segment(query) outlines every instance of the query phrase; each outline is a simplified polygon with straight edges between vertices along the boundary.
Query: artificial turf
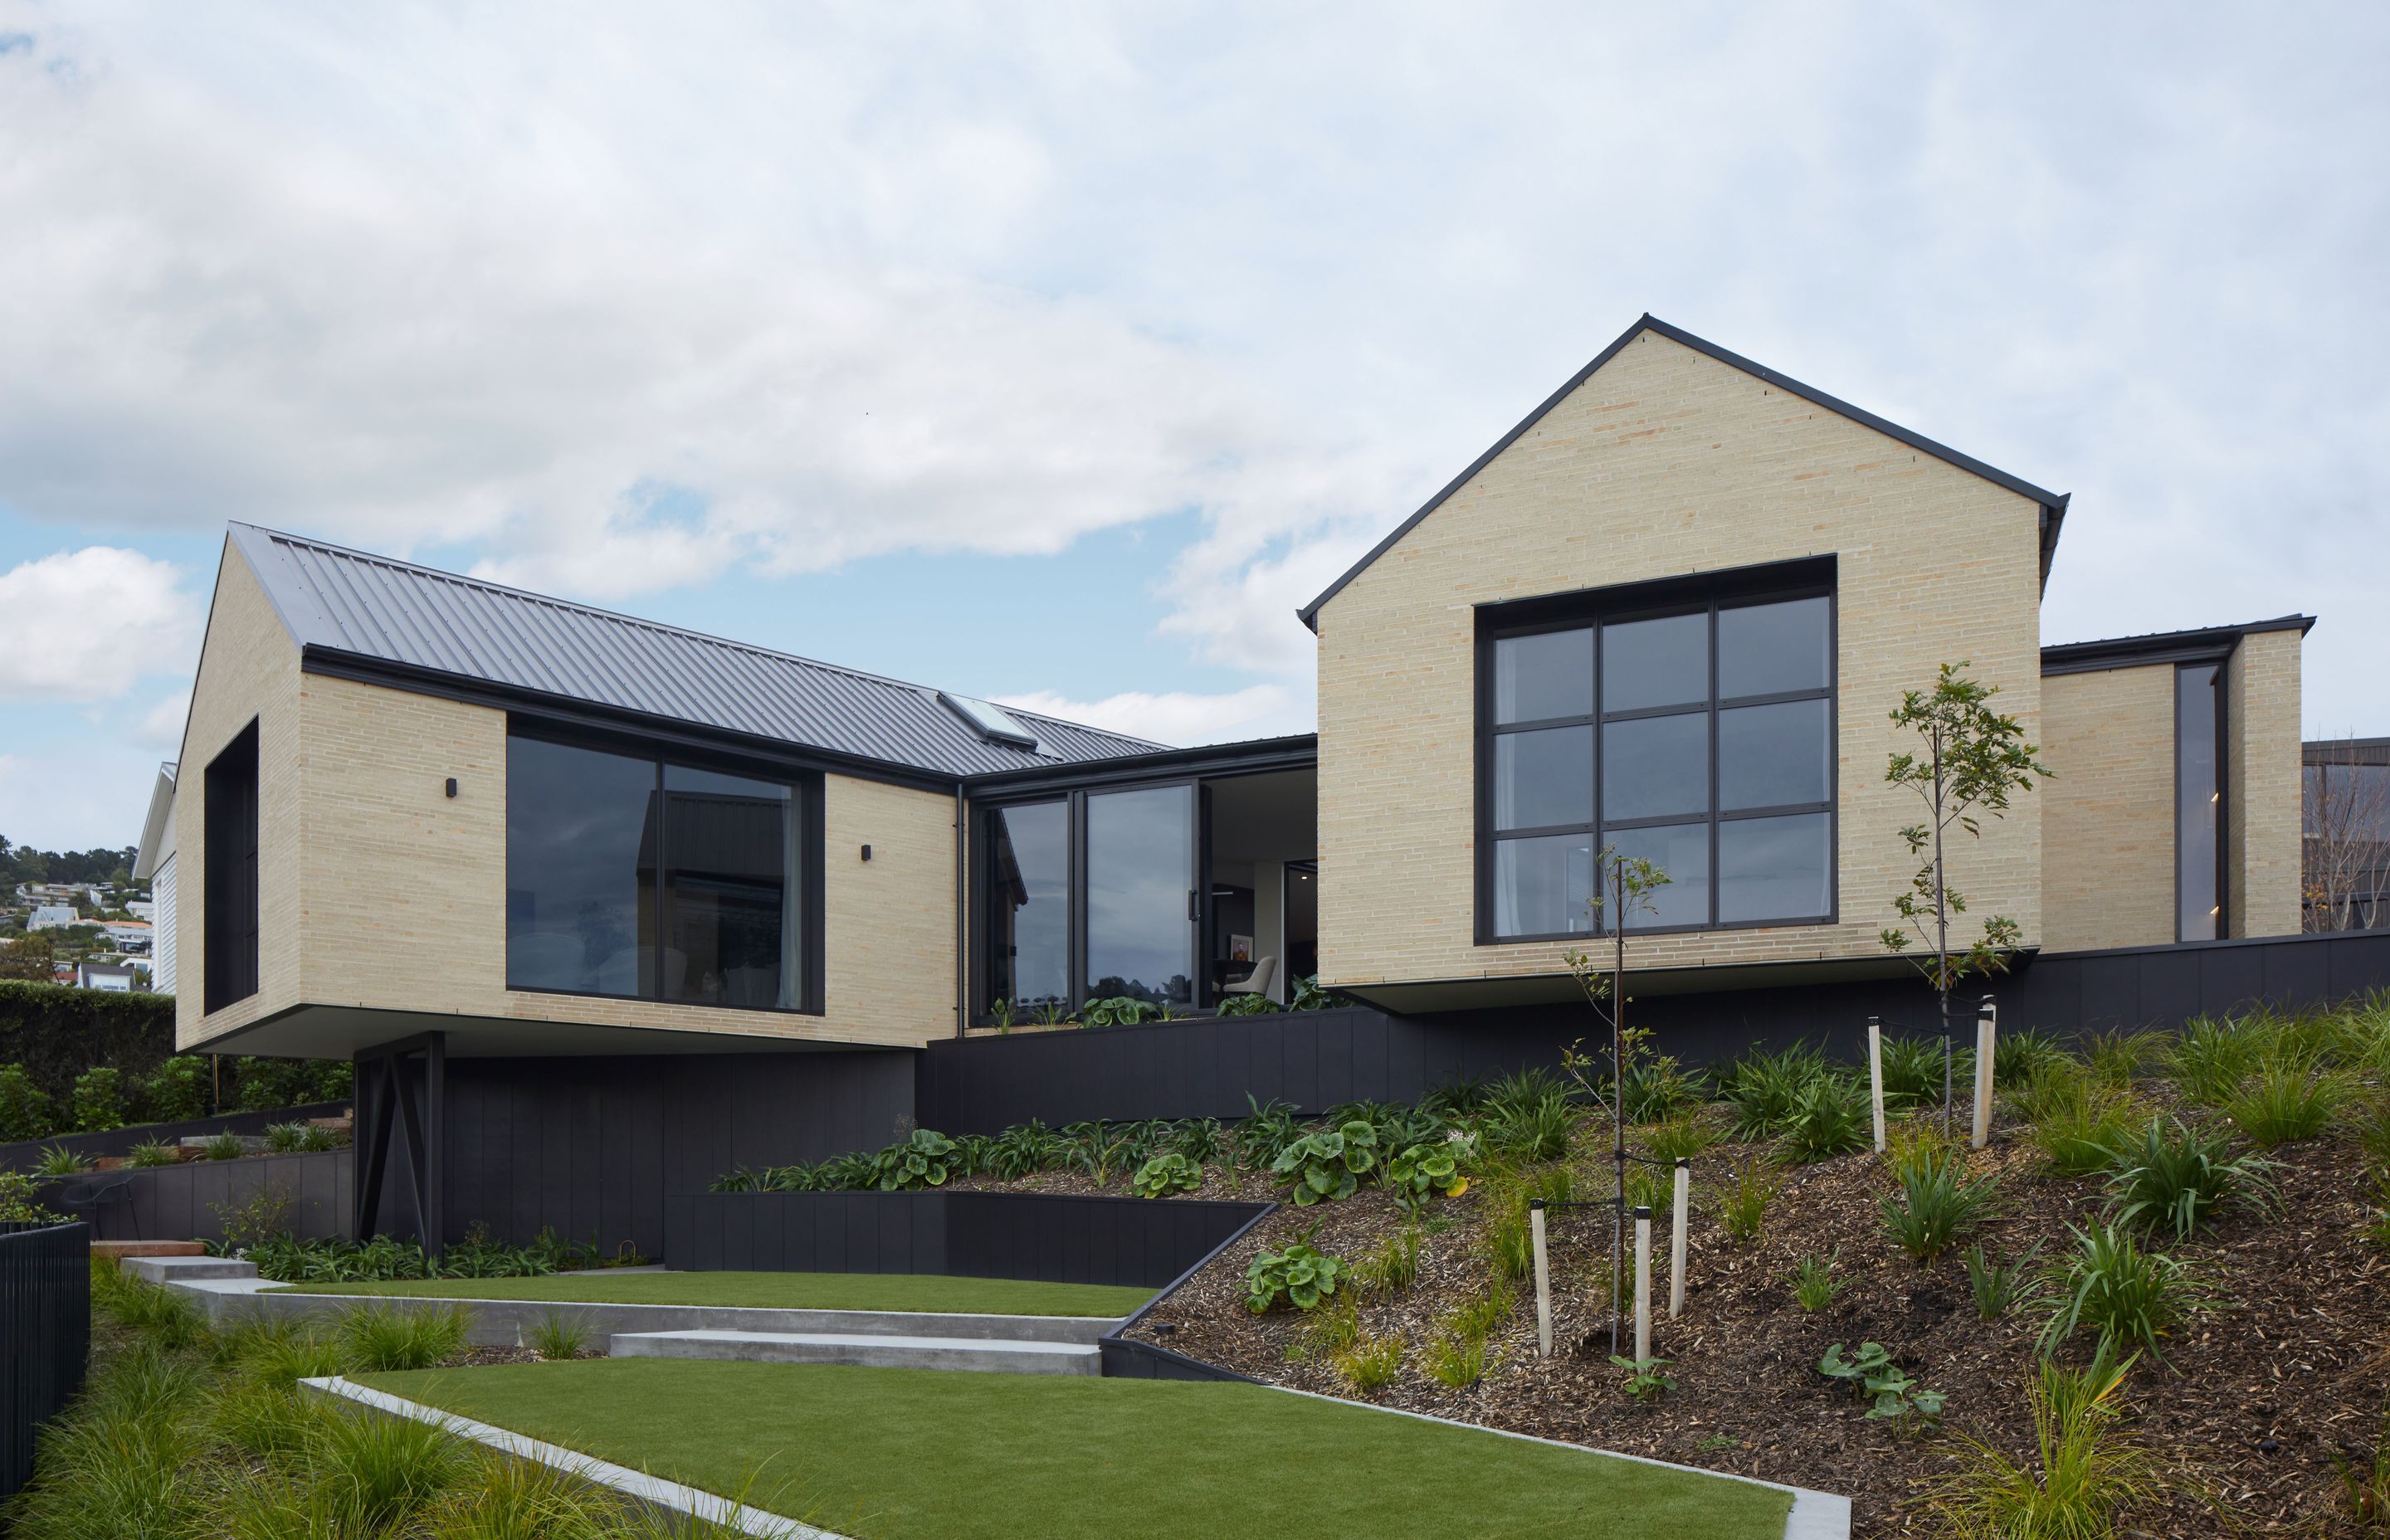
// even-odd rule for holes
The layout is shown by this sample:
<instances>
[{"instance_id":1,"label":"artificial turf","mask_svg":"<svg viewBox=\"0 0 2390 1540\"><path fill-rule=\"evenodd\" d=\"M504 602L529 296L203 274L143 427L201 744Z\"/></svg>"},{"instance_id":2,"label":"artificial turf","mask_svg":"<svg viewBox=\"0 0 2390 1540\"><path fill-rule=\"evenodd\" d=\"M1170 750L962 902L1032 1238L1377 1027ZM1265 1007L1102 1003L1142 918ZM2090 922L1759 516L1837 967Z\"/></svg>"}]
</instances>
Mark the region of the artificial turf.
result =
<instances>
[{"instance_id":1,"label":"artificial turf","mask_svg":"<svg viewBox=\"0 0 2390 1540\"><path fill-rule=\"evenodd\" d=\"M677 1304L707 1306L1078 1316L1114 1318L1129 1315L1153 1294L1150 1289L934 1275L728 1272L622 1272L506 1278L444 1278L289 1286L294 1292L366 1295L405 1295L570 1303Z\"/></svg>"},{"instance_id":2,"label":"artificial turf","mask_svg":"<svg viewBox=\"0 0 2390 1540\"><path fill-rule=\"evenodd\" d=\"M1780 1540L1791 1498L1778 1490L1244 1384L644 1359L609 1359L366 1375L365 1384L592 1456L748 1501L863 1540L1012 1540L1024 1534L1059 1537L1365 1534L1376 1540L1405 1536L1700 1537L1703 1540Z\"/></svg>"}]
</instances>

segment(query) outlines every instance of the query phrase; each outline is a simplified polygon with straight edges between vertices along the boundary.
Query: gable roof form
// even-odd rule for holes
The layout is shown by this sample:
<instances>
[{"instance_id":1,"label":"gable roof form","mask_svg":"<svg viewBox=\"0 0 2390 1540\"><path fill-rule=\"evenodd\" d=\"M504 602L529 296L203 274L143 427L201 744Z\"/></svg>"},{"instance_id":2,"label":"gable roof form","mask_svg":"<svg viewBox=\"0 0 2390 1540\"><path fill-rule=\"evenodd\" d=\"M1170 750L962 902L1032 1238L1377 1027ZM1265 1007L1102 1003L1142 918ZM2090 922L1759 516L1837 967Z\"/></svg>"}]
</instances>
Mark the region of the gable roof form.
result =
<instances>
[{"instance_id":1,"label":"gable roof form","mask_svg":"<svg viewBox=\"0 0 2390 1540\"><path fill-rule=\"evenodd\" d=\"M2256 622L2043 646L2039 654L2041 674L2048 676L2172 663L2217 661L2227 657L2245 635L2296 630L2303 636L2317 623L2314 616L2295 613Z\"/></svg>"},{"instance_id":2,"label":"gable roof form","mask_svg":"<svg viewBox=\"0 0 2390 1540\"><path fill-rule=\"evenodd\" d=\"M1296 614L1315 633L1320 609L1612 359L1639 334L1649 331L1677 342L2031 500L2040 506L2040 576L2045 587L2070 494L2053 494L1646 314Z\"/></svg>"},{"instance_id":3,"label":"gable roof form","mask_svg":"<svg viewBox=\"0 0 2390 1540\"><path fill-rule=\"evenodd\" d=\"M1034 748L990 739L943 703L933 689L256 527L235 523L228 535L257 577L307 664L336 663L384 669L393 675L437 675L498 690L557 698L948 778L1157 751L1159 744L1022 711L1009 713L1035 735Z\"/></svg>"}]
</instances>

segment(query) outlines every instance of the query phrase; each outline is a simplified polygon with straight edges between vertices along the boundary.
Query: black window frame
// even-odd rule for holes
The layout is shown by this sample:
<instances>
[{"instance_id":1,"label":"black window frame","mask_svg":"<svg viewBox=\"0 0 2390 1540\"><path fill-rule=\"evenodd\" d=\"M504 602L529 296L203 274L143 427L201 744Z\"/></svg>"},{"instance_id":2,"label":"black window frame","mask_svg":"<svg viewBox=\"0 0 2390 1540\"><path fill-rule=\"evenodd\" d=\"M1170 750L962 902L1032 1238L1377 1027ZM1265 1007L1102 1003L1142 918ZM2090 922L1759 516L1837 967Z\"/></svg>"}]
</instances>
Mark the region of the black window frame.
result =
<instances>
[{"instance_id":1,"label":"black window frame","mask_svg":"<svg viewBox=\"0 0 2390 1540\"><path fill-rule=\"evenodd\" d=\"M1119 792L1188 788L1193 799L1190 865L1196 886L1189 891L1193 998L1188 1006L1171 1007L1200 1013L1215 1006L1203 950L1214 925L1210 850L1210 777L1177 774L1149 780L1128 780L1080 788L1027 790L970 801L968 809L972 827L968 842L970 1024L976 1026L994 1025L988 918L993 912L996 868L991 851L995 824L986 815L1027 806L1063 803L1066 844L1065 1009L1073 1015L1096 997L1087 991L1087 802L1090 798Z\"/></svg>"},{"instance_id":2,"label":"black window frame","mask_svg":"<svg viewBox=\"0 0 2390 1540\"><path fill-rule=\"evenodd\" d=\"M1597 853L1605 847L1607 831L1705 824L1708 828L1708 920L1694 924L1633 926L1629 936L1675 935L1839 924L1839 603L1835 562L1824 558L1479 606L1476 614L1474 749L1476 850L1473 942L1478 947L1580 940L1612 934L1606 910L1596 929L1504 934L1495 925L1497 846L1502 841L1588 834ZM1718 716L1725 710L1813 699L1825 701L1827 796L1822 802L1729 810L1719 808ZM1820 814L1826 815L1826 911L1820 915L1720 921L1719 828L1724 823ZM1705 713L1708 793L1703 813L1660 815L1603 823L1604 727L1616 722ZM1726 698L1719 697L1718 616L1722 610L1809 598L1825 599L1828 682L1820 688ZM1510 734L1583 725L1595 734L1591 823L1497 829L1495 810L1496 740ZM1601 635L1606 625L1697 613L1707 615L1707 696L1705 701L1604 712ZM1497 724L1497 645L1507 638L1582 629L1590 631L1593 698L1590 714Z\"/></svg>"},{"instance_id":3,"label":"black window frame","mask_svg":"<svg viewBox=\"0 0 2390 1540\"><path fill-rule=\"evenodd\" d=\"M2229 756L2228 676L2231 662L2229 654L2177 663L2171 679L2174 725L2171 824L2174 850L2173 904L2176 943L2228 939L2231 936L2230 855L2228 839L2232 791ZM2202 671L2210 672L2214 740L2211 747L2214 788L2213 806L2215 861L2213 926L2211 935L2189 935L2183 923L2184 875L2184 734L2183 709L2186 675Z\"/></svg>"},{"instance_id":4,"label":"black window frame","mask_svg":"<svg viewBox=\"0 0 2390 1540\"><path fill-rule=\"evenodd\" d=\"M260 991L260 723L254 718L207 764L202 780L203 850L201 881L202 969L202 1015L210 1015L254 996Z\"/></svg>"},{"instance_id":5,"label":"black window frame","mask_svg":"<svg viewBox=\"0 0 2390 1540\"><path fill-rule=\"evenodd\" d=\"M790 788L800 840L796 885L803 911L801 916L800 1004L795 1007L727 1005L666 998L660 955L649 969L651 992L630 995L520 985L507 979L508 993L638 1003L677 1008L778 1016L821 1016L827 1013L825 798L824 774L821 770L628 734L613 734L510 712L507 734L565 747L645 759L654 766L656 796L663 795L665 767L673 765L771 782ZM661 953L665 937L663 883L672 869L667 820L658 820L655 906L657 930L649 944ZM502 916L502 924L511 928L511 914ZM502 852L507 836L502 816Z\"/></svg>"}]
</instances>

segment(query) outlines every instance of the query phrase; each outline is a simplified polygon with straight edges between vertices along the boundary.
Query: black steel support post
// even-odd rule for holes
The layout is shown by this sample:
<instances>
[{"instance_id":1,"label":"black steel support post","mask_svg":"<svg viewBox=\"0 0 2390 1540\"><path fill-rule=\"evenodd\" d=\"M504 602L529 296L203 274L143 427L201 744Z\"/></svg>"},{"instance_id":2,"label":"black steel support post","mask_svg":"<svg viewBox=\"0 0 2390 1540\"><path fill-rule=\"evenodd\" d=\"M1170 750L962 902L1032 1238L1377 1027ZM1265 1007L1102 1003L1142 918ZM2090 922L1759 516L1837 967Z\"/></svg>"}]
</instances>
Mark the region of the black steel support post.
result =
<instances>
[{"instance_id":1,"label":"black steel support post","mask_svg":"<svg viewBox=\"0 0 2390 1540\"><path fill-rule=\"evenodd\" d=\"M428 1256L439 1256L444 1244L443 1156L445 1138L445 1033L434 1031L357 1051L354 1059L359 1084L358 1107L361 1114L370 1108L370 1136L358 1141L365 1158L357 1177L355 1237L362 1241L375 1233L380 1220L380 1204L393 1129L400 1135L409 1167L409 1196L419 1239ZM419 1093L413 1060L419 1054L424 1063Z\"/></svg>"}]
</instances>

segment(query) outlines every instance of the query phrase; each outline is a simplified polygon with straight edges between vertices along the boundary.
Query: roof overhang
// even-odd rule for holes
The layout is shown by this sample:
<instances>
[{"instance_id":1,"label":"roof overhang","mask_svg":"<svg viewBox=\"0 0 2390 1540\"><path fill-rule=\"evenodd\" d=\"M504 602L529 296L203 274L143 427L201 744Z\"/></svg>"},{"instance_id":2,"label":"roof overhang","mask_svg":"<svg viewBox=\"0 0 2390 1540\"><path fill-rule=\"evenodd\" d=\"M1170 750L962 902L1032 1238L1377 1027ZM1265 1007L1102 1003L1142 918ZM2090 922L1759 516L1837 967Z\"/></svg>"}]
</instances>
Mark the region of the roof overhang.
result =
<instances>
[{"instance_id":1,"label":"roof overhang","mask_svg":"<svg viewBox=\"0 0 2390 1540\"><path fill-rule=\"evenodd\" d=\"M1027 791L1074 789L1315 768L1317 763L1317 735L1306 734L1227 744L1205 746L974 776L963 783L971 797L995 797Z\"/></svg>"},{"instance_id":2,"label":"roof overhang","mask_svg":"<svg viewBox=\"0 0 2390 1540\"><path fill-rule=\"evenodd\" d=\"M2050 492L1646 314L1299 611L1298 618L1316 634L1320 609L1641 334L1651 332L1707 355L1781 391L1805 400L2030 500L2039 507L2038 541L2041 583L2046 585L2071 494Z\"/></svg>"},{"instance_id":3,"label":"roof overhang","mask_svg":"<svg viewBox=\"0 0 2390 1540\"><path fill-rule=\"evenodd\" d=\"M1631 969L1634 994L1650 996L1782 988L1915 975L1915 965L1906 958L1883 955L1838 958L1826 957L1774 963ZM1583 1001L1581 990L1571 974L1559 973L1361 983L1339 982L1330 987L1392 1012L1412 1014Z\"/></svg>"},{"instance_id":4,"label":"roof overhang","mask_svg":"<svg viewBox=\"0 0 2390 1540\"><path fill-rule=\"evenodd\" d=\"M2039 651L2043 677L2168 664L2219 662L2228 658L2244 636L2294 630L2304 635L2316 622L2316 616L2294 614L2254 622L2048 646Z\"/></svg>"},{"instance_id":5,"label":"roof overhang","mask_svg":"<svg viewBox=\"0 0 2390 1540\"><path fill-rule=\"evenodd\" d=\"M193 1046L187 1052L323 1059L349 1059L361 1050L432 1031L446 1033L446 1053L453 1058L513 1058L838 1052L892 1046L888 1045L823 1043L757 1033L671 1030L302 1004Z\"/></svg>"},{"instance_id":6,"label":"roof overhang","mask_svg":"<svg viewBox=\"0 0 2390 1540\"><path fill-rule=\"evenodd\" d=\"M175 849L173 815L177 764L172 763L161 764L155 781L131 876L136 880L147 881L153 878L161 866L173 854Z\"/></svg>"}]
</instances>

